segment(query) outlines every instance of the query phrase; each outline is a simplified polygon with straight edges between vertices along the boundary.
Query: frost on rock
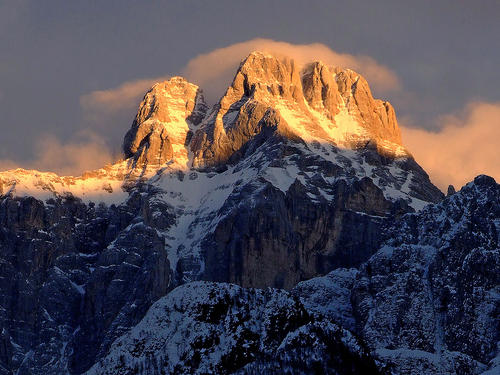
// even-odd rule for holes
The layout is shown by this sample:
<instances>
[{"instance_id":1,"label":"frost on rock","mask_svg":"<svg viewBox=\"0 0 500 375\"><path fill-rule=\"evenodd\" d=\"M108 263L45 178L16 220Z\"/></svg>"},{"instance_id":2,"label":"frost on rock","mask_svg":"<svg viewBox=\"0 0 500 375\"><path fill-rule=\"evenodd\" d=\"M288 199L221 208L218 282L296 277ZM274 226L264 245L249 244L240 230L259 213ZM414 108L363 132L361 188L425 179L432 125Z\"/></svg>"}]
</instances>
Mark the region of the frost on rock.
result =
<instances>
[{"instance_id":1,"label":"frost on rock","mask_svg":"<svg viewBox=\"0 0 500 375\"><path fill-rule=\"evenodd\" d=\"M376 374L380 371L374 361L369 357L362 344L347 331L327 320L317 320L311 316L299 300L283 290L267 289L244 289L235 285L203 282L195 282L179 287L155 303L140 323L114 343L108 355L95 365L87 374L157 374L164 373L197 374L214 373L221 374L238 373L253 374L300 370L304 374L313 374L319 371L341 373L348 371Z\"/></svg>"},{"instance_id":2,"label":"frost on rock","mask_svg":"<svg viewBox=\"0 0 500 375\"><path fill-rule=\"evenodd\" d=\"M313 278L309 280L301 282L292 290L293 294L297 295L308 310L324 316L335 322L345 328L353 332L355 331L355 321L350 300L351 296L351 291L358 272L356 269L337 269L324 276Z\"/></svg>"},{"instance_id":3,"label":"frost on rock","mask_svg":"<svg viewBox=\"0 0 500 375\"><path fill-rule=\"evenodd\" d=\"M423 374L443 374L480 373L496 366L494 357L498 355L500 296L500 247L498 225L500 214L500 187L491 177L480 176L456 193L448 197L440 204L428 206L418 214L409 214L402 217L387 234L389 239L386 244L362 266L352 291L353 308L360 334L381 360L394 366L400 373Z\"/></svg>"}]
</instances>

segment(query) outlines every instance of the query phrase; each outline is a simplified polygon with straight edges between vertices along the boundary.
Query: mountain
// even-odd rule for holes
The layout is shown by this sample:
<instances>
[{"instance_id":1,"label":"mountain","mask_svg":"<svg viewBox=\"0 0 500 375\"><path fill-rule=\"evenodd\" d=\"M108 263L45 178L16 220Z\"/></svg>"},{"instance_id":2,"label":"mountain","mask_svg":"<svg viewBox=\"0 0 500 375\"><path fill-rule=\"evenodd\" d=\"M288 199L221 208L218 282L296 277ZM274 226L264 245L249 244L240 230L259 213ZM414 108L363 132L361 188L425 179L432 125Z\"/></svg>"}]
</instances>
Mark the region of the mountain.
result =
<instances>
[{"instance_id":1,"label":"mountain","mask_svg":"<svg viewBox=\"0 0 500 375\"><path fill-rule=\"evenodd\" d=\"M235 370L245 373L326 373L359 374L363 373L430 374L496 374L500 369L498 349L500 300L500 187L491 177L481 176L439 204L428 206L420 212L402 216L384 231L386 239L378 251L359 269L337 269L327 275L299 283L289 292L276 289L243 289L232 284L192 283L181 286L155 303L140 323L114 343L108 355L91 369L87 374L121 374L138 373L159 374L162 367L168 373L231 373Z\"/></svg>"},{"instance_id":2,"label":"mountain","mask_svg":"<svg viewBox=\"0 0 500 375\"><path fill-rule=\"evenodd\" d=\"M437 205L430 205L418 214L404 215L387 234L387 239L379 251L362 266L353 286L351 299L360 334L385 363L395 363L401 373L479 373L489 366L496 368L486 373L498 373L500 369L498 356L500 303L500 187L492 177L478 176L458 193L451 195ZM489 362L497 355L496 362Z\"/></svg>"},{"instance_id":3,"label":"mountain","mask_svg":"<svg viewBox=\"0 0 500 375\"><path fill-rule=\"evenodd\" d=\"M109 355L93 367L87 374L126 374L137 373L160 374L162 370L166 373L216 373L221 374L234 373L284 373L300 369L306 373L330 372L334 369L342 373L381 373L366 349L351 333L327 319L310 314L298 298L283 290L273 289L244 289L233 284L200 282L194 282L179 287L155 303L142 321L129 332L114 343Z\"/></svg>"},{"instance_id":4,"label":"mountain","mask_svg":"<svg viewBox=\"0 0 500 375\"><path fill-rule=\"evenodd\" d=\"M208 373L277 373L283 368L341 373L404 371L410 367L426 371L410 364L421 356L440 371L453 371L436 363L460 358L467 370L484 371L495 354L494 343L500 332L490 312L498 311L498 301L493 298L479 320L471 319L478 309L468 304L469 294L455 301L455 326L467 316L473 327L485 325L477 334L480 348L468 349L458 337L453 346L440 335L429 336L427 326L413 329L402 323L418 321L418 305L430 313L425 320L452 336L459 330L443 321L440 294L434 291L437 286L457 289L461 256L471 250L482 252L482 245L462 239L455 256L437 261L446 229L450 241L460 241L459 215L479 198L484 177L445 199L403 145L394 110L389 103L373 98L366 80L354 71L317 62L299 67L295 62L254 51L241 64L230 87L212 108L205 103L201 89L178 76L156 84L147 92L123 141L124 160L77 177L18 169L0 173L0 277L4 280L0 285L0 374L127 373ZM483 217L477 232L489 240L490 250L498 252L498 192L484 198L482 211L467 210ZM463 279L478 277L487 296L498 281L479 266L468 269ZM439 280L429 282L429 263L440 269ZM413 285L404 285L404 272L414 266ZM396 268L377 265L390 255L401 254L389 262ZM499 192L497 183L487 180L491 190ZM381 340L378 325L388 341Z\"/></svg>"}]
</instances>

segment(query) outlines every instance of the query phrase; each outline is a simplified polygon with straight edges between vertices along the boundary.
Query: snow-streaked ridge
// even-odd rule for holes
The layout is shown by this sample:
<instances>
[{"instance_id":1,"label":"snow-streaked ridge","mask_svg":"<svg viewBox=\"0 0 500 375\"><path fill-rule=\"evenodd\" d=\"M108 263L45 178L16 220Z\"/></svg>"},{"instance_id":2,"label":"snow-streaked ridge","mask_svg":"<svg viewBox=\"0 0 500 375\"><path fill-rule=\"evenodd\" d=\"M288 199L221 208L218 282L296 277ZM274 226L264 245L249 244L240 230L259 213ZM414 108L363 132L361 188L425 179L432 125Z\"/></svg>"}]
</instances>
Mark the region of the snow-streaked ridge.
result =
<instances>
[{"instance_id":1,"label":"snow-streaked ridge","mask_svg":"<svg viewBox=\"0 0 500 375\"><path fill-rule=\"evenodd\" d=\"M31 196L43 201L60 196L64 196L70 194L81 199L86 203L91 202L97 203L102 202L108 204L118 204L124 201L128 197L128 193L122 188L127 171L127 161L122 161L110 166L105 167L94 171L87 172L80 176L60 176L52 172L42 172L34 170L16 169L0 172L0 194L18 196L18 197Z\"/></svg>"}]
</instances>

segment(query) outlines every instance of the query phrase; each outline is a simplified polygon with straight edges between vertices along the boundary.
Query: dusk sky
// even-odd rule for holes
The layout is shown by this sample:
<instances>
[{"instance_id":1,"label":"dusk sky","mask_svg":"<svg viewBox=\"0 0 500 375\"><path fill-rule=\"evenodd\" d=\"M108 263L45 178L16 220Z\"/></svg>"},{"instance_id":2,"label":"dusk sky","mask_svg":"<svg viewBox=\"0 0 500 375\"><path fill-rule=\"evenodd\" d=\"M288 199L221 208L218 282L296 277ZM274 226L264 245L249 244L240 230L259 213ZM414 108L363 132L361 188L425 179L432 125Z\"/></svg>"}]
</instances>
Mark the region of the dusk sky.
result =
<instances>
[{"instance_id":1,"label":"dusk sky","mask_svg":"<svg viewBox=\"0 0 500 375\"><path fill-rule=\"evenodd\" d=\"M382 1L164 1L0 1L0 101L1 129L0 170L17 166L77 174L86 168L95 168L118 157L123 136L130 126L140 98L155 80L178 74L186 75L205 90L210 101L216 100L242 55L252 49L280 49L315 60L315 52L323 59L349 64L367 77L375 96L389 101L394 105L407 147L441 188L450 182L459 186L481 172L500 179L500 2L496 0Z\"/></svg>"}]
</instances>

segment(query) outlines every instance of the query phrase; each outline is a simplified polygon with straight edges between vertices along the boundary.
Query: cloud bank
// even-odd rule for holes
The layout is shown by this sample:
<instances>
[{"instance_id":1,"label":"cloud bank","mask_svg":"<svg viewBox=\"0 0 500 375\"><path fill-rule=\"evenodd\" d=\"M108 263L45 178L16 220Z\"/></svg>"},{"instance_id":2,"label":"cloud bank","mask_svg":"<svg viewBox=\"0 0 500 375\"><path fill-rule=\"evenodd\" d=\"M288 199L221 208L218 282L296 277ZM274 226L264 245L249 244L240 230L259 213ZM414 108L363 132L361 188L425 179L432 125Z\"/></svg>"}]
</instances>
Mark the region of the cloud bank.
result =
<instances>
[{"instance_id":1,"label":"cloud bank","mask_svg":"<svg viewBox=\"0 0 500 375\"><path fill-rule=\"evenodd\" d=\"M495 103L481 102L473 102L468 105L462 113L453 115L444 116L440 119L441 127L438 133L416 128L402 127L403 141L418 162L429 174L433 182L444 191L450 183L458 189L479 174L488 174L500 182L500 102Z\"/></svg>"},{"instance_id":2,"label":"cloud bank","mask_svg":"<svg viewBox=\"0 0 500 375\"><path fill-rule=\"evenodd\" d=\"M117 87L111 89L94 91L88 94L84 95L80 98L80 104L84 111L91 113L106 112L116 112L128 109L137 106L140 100L149 89L157 82L168 79L168 77L166 76L149 79L142 79L125 82Z\"/></svg>"},{"instance_id":3,"label":"cloud bank","mask_svg":"<svg viewBox=\"0 0 500 375\"><path fill-rule=\"evenodd\" d=\"M387 67L379 63L371 57L336 52L327 46L319 43L307 44L294 44L267 39L258 38L217 49L208 53L202 54L190 60L180 74L185 76L188 80L200 86L204 91L208 101L213 103L224 93L224 89L230 84L241 61L252 51L259 51L272 54L279 57L290 57L294 59L300 64L304 64L314 61L320 60L328 64L352 69L364 75L372 87L379 92L386 92L400 89L400 82L396 74Z\"/></svg>"},{"instance_id":4,"label":"cloud bank","mask_svg":"<svg viewBox=\"0 0 500 375\"><path fill-rule=\"evenodd\" d=\"M125 82L117 87L104 90L97 90L80 97L80 106L82 110L82 122L84 127L90 129L101 137L109 146L113 153L121 153L121 146L124 135L131 125L139 104L146 92L157 82L166 80L170 77L164 76L160 77L134 80Z\"/></svg>"},{"instance_id":5,"label":"cloud bank","mask_svg":"<svg viewBox=\"0 0 500 375\"><path fill-rule=\"evenodd\" d=\"M212 104L216 102L230 84L241 61L252 51L259 51L272 54L279 57L289 57L294 59L300 64L304 64L314 61L320 60L328 64L352 69L364 75L373 89L384 92L399 90L401 86L397 75L392 71L369 56L358 56L337 52L323 44L317 43L300 45L259 38L217 49L207 53L199 55L189 61L179 74L202 88L208 101ZM108 113L114 113L122 111L128 111L132 108L136 108L140 100L146 92L154 83L168 79L170 77L165 75L160 77L127 81L115 88L95 91L80 97L80 105L87 115L95 117Z\"/></svg>"},{"instance_id":6,"label":"cloud bank","mask_svg":"<svg viewBox=\"0 0 500 375\"><path fill-rule=\"evenodd\" d=\"M110 153L109 147L101 137L91 131L82 131L72 140L68 142L64 142L53 136L48 136L38 141L35 147L35 156L33 160L21 163L13 160L0 160L0 170L5 170L17 168L33 169L41 171L46 171L55 172L60 175L70 175L77 176L86 171L100 168L117 160L117 158Z\"/></svg>"}]
</instances>

